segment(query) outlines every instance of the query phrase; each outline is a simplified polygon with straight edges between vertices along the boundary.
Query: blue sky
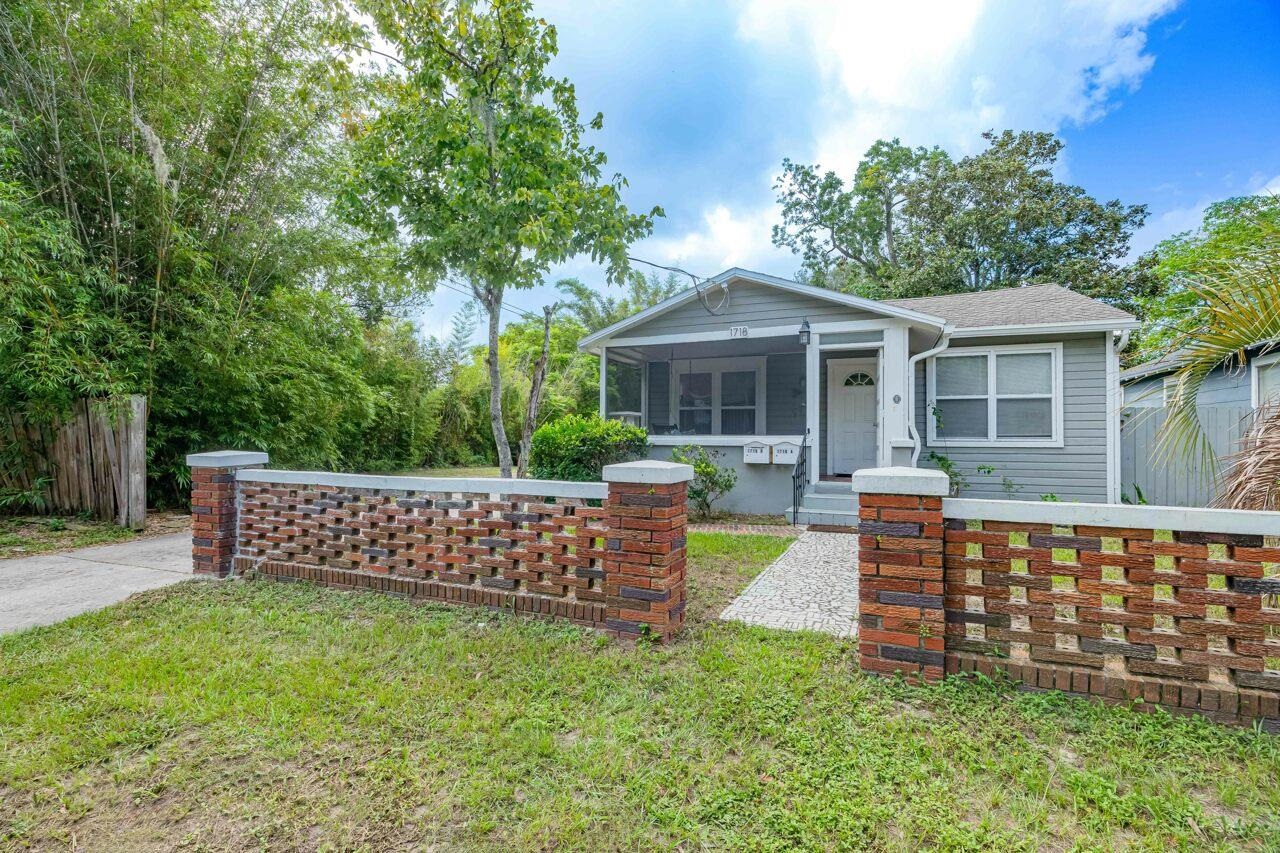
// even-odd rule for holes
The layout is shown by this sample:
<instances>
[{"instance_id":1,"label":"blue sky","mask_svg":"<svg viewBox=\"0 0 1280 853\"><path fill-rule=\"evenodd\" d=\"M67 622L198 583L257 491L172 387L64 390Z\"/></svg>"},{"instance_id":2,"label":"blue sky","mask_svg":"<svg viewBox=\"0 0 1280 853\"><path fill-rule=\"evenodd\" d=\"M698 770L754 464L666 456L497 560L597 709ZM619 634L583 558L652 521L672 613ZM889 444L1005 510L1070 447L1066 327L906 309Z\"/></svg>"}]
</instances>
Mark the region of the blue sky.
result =
<instances>
[{"instance_id":1,"label":"blue sky","mask_svg":"<svg viewBox=\"0 0 1280 853\"><path fill-rule=\"evenodd\" d=\"M799 259L770 245L769 232L778 215L772 184L784 156L850 174L873 140L897 136L908 145L940 145L958 156L981 149L983 129L1043 129L1057 132L1067 144L1059 175L1097 197L1150 206L1148 224L1134 239L1135 251L1197 224L1206 203L1233 195L1280 189L1280 3L1267 0L1085 0L1062 2L1007 0L841 3L801 0L630 2L547 0L537 10L558 28L560 52L553 69L574 82L584 117L603 111L606 127L591 138L629 182L625 200L636 210L662 205L667 215L632 254L708 276L734 264L790 277ZM465 298L442 289L418 319L424 334L439 334ZM603 288L603 276L587 262L576 260L554 269L548 281L572 274ZM557 297L553 288L510 293L507 303L534 311Z\"/></svg>"}]
</instances>

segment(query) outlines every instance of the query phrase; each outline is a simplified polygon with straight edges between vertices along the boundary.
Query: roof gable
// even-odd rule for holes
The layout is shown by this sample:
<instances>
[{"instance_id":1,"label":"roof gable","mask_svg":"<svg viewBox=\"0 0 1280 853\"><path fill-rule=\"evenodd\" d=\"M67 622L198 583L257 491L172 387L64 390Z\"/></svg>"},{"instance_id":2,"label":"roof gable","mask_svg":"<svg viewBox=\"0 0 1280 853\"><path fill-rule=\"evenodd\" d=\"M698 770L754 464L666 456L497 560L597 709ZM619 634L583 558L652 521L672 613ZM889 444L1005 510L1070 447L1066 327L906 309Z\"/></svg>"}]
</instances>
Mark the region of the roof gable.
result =
<instances>
[{"instance_id":1,"label":"roof gable","mask_svg":"<svg viewBox=\"0 0 1280 853\"><path fill-rule=\"evenodd\" d=\"M777 290L795 298L795 308L802 313L823 305L884 317L903 319L939 328L946 324L942 318L908 308L826 289L806 285L761 273L732 268L706 281L701 287L713 306L719 301L722 286L728 288L731 306L733 293L733 282L751 287ZM584 338L579 345L582 349L615 337L621 333L649 323L698 299L698 289L690 288L660 303Z\"/></svg>"}]
</instances>

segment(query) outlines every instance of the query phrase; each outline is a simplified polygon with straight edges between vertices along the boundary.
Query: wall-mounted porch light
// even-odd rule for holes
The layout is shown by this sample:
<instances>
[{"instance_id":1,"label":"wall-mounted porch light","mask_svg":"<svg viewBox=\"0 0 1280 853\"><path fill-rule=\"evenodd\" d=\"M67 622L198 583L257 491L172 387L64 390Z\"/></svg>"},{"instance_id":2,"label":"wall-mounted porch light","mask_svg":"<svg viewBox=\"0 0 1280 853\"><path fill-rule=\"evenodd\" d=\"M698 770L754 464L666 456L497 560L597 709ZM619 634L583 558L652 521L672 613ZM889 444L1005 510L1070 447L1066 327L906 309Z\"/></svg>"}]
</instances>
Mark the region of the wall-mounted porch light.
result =
<instances>
[{"instance_id":1,"label":"wall-mounted porch light","mask_svg":"<svg viewBox=\"0 0 1280 853\"><path fill-rule=\"evenodd\" d=\"M811 336L811 328L806 316L803 320L799 330L799 344L806 347L810 344Z\"/></svg>"}]
</instances>

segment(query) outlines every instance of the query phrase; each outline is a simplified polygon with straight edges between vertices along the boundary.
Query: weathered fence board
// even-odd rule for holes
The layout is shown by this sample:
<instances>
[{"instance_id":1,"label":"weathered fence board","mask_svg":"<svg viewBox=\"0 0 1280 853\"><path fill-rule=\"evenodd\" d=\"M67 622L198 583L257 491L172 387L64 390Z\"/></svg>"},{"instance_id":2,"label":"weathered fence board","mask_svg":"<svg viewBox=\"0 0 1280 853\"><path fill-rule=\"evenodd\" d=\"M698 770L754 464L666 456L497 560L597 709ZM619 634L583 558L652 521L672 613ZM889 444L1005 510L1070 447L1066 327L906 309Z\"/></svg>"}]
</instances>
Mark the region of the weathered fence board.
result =
<instances>
[{"instance_id":1,"label":"weathered fence board","mask_svg":"<svg viewBox=\"0 0 1280 853\"><path fill-rule=\"evenodd\" d=\"M1216 497L1222 472L1221 461L1235 451L1252 412L1248 406L1207 406L1199 408L1199 416L1219 460L1218 470L1206 472L1198 465L1181 456L1164 454L1159 449L1159 432L1168 415L1164 408L1131 408L1125 410L1121 428L1121 490L1127 497L1136 498L1135 483L1148 503L1156 505L1210 507Z\"/></svg>"},{"instance_id":2,"label":"weathered fence board","mask_svg":"<svg viewBox=\"0 0 1280 853\"><path fill-rule=\"evenodd\" d=\"M99 519L138 529L145 523L145 445L147 410L146 397L134 394L121 408L108 410L100 401L79 400L68 417L51 424L37 424L12 411L0 418L0 440L11 450L0 470L0 489L30 491L47 479L44 489L49 512L67 513L89 512Z\"/></svg>"}]
</instances>

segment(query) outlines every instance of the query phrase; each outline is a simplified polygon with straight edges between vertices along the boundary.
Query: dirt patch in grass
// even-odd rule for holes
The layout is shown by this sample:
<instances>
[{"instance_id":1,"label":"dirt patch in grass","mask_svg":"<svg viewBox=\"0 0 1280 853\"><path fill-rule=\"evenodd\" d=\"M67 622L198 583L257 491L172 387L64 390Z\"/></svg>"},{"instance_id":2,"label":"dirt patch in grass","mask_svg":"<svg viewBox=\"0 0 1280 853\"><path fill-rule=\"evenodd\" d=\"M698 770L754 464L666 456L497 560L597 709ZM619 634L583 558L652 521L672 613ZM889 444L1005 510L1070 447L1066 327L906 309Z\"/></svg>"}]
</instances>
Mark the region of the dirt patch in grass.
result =
<instances>
[{"instance_id":1,"label":"dirt patch in grass","mask_svg":"<svg viewBox=\"0 0 1280 853\"><path fill-rule=\"evenodd\" d=\"M0 517L0 560L60 551L181 532L190 528L190 514L170 511L153 511L148 513L144 529L136 532L107 523L76 516L24 516Z\"/></svg>"}]
</instances>

